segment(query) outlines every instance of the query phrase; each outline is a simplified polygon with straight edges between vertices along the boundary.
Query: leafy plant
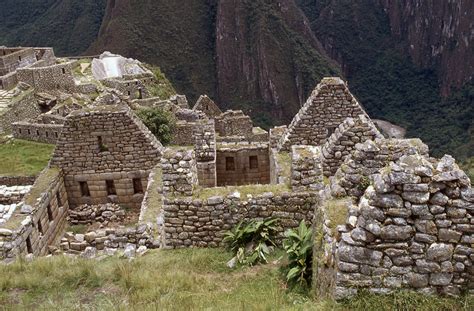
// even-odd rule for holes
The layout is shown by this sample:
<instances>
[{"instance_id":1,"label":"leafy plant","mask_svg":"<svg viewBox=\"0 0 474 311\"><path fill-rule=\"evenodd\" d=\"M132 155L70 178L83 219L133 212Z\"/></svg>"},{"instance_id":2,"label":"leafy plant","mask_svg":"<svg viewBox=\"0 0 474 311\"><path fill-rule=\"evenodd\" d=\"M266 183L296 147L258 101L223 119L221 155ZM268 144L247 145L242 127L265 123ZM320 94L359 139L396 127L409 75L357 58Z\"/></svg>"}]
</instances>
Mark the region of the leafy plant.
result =
<instances>
[{"instance_id":1,"label":"leafy plant","mask_svg":"<svg viewBox=\"0 0 474 311\"><path fill-rule=\"evenodd\" d=\"M157 138L161 143L166 145L170 143L172 139L173 132L176 122L175 118L172 113L159 108L141 108L137 113L138 116L143 122Z\"/></svg>"},{"instance_id":2,"label":"leafy plant","mask_svg":"<svg viewBox=\"0 0 474 311\"><path fill-rule=\"evenodd\" d=\"M311 284L312 268L312 247L313 243L312 234L312 229L307 227L303 219L298 228L290 229L285 232L285 238L283 241L283 247L287 254L289 263L288 262L286 277L288 283L294 285L304 285L308 286Z\"/></svg>"},{"instance_id":3,"label":"leafy plant","mask_svg":"<svg viewBox=\"0 0 474 311\"><path fill-rule=\"evenodd\" d=\"M267 263L267 256L272 252L275 245L274 240L277 231L276 224L278 220L274 218L259 221L253 220L245 224L241 222L231 230L225 233L223 241L234 254L238 263L251 266L258 263Z\"/></svg>"}]
</instances>

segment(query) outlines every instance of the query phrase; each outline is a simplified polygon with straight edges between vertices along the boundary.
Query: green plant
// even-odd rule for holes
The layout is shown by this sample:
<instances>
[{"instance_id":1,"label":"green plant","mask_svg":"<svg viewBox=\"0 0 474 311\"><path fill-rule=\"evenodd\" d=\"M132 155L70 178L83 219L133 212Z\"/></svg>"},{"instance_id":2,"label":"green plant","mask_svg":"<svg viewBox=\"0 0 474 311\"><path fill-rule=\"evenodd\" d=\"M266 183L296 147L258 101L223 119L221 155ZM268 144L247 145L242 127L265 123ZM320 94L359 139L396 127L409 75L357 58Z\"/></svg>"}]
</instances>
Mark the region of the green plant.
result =
<instances>
[{"instance_id":1,"label":"green plant","mask_svg":"<svg viewBox=\"0 0 474 311\"><path fill-rule=\"evenodd\" d=\"M138 116L143 122L157 138L161 143L165 145L171 142L174 128L175 128L176 120L172 113L164 110L160 108L141 108L137 113Z\"/></svg>"},{"instance_id":2,"label":"green plant","mask_svg":"<svg viewBox=\"0 0 474 311\"><path fill-rule=\"evenodd\" d=\"M363 176L361 179L360 183L357 185L357 189L363 192L364 191L370 186L370 180L367 176Z\"/></svg>"},{"instance_id":3,"label":"green plant","mask_svg":"<svg viewBox=\"0 0 474 311\"><path fill-rule=\"evenodd\" d=\"M258 263L267 263L267 256L272 252L275 245L274 241L274 237L277 231L276 224L278 220L274 218L259 221L253 220L245 224L241 222L231 230L225 233L223 241L234 254L238 263L251 266Z\"/></svg>"},{"instance_id":4,"label":"green plant","mask_svg":"<svg viewBox=\"0 0 474 311\"><path fill-rule=\"evenodd\" d=\"M285 232L285 238L283 241L283 247L288 256L288 263L286 277L288 283L292 285L297 285L310 286L312 273L312 247L313 243L312 236L312 229L307 227L305 221L302 220L298 228L290 229Z\"/></svg>"}]
</instances>

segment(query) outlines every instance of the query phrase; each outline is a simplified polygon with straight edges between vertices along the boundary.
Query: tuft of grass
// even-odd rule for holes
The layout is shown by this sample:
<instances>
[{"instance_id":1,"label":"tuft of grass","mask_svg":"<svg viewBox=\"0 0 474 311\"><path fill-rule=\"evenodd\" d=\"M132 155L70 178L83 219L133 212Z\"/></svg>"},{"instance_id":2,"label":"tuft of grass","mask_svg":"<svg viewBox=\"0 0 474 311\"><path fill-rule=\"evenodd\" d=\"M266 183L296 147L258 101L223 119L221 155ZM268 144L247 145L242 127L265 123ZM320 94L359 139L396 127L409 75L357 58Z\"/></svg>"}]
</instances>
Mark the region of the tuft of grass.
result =
<instances>
[{"instance_id":1,"label":"tuft of grass","mask_svg":"<svg viewBox=\"0 0 474 311\"><path fill-rule=\"evenodd\" d=\"M8 141L0 144L0 164L0 175L9 176L27 176L36 175L46 167L54 149L54 145L40 143L17 139L12 139Z\"/></svg>"},{"instance_id":2,"label":"tuft of grass","mask_svg":"<svg viewBox=\"0 0 474 311\"><path fill-rule=\"evenodd\" d=\"M329 228L331 229L333 236L336 232L336 226L345 224L348 214L348 205L350 202L350 198L343 198L341 199L334 199L327 201L324 207L326 215L330 221Z\"/></svg>"},{"instance_id":3,"label":"tuft of grass","mask_svg":"<svg viewBox=\"0 0 474 311\"><path fill-rule=\"evenodd\" d=\"M66 231L72 232L74 234L85 234L87 231L88 226L83 224L79 224L75 225L72 225L68 227Z\"/></svg>"},{"instance_id":4,"label":"tuft of grass","mask_svg":"<svg viewBox=\"0 0 474 311\"><path fill-rule=\"evenodd\" d=\"M169 99L172 95L178 94L177 93L170 81L166 77L159 67L157 66L145 65L154 75L157 81L147 87L152 97L158 97L163 100Z\"/></svg>"}]
</instances>

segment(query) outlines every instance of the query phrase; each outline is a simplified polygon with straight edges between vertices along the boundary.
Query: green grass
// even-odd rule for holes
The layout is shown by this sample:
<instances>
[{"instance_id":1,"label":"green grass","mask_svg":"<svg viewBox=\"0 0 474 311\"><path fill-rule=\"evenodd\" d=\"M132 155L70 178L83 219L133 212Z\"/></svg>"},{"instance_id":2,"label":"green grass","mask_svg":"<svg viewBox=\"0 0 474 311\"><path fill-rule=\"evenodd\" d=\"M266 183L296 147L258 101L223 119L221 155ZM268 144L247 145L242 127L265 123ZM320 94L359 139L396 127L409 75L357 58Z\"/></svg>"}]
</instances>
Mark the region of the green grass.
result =
<instances>
[{"instance_id":1,"label":"green grass","mask_svg":"<svg viewBox=\"0 0 474 311\"><path fill-rule=\"evenodd\" d=\"M341 199L334 199L326 202L325 209L326 214L330 222L329 227L334 235L336 232L336 226L345 224L348 214L348 208L347 206L350 199L346 198Z\"/></svg>"},{"instance_id":2,"label":"green grass","mask_svg":"<svg viewBox=\"0 0 474 311\"><path fill-rule=\"evenodd\" d=\"M7 142L0 144L0 164L0 175L13 176L22 176L37 175L47 164L51 156L54 149L54 145L39 143L16 139L12 139Z\"/></svg>"},{"instance_id":3,"label":"green grass","mask_svg":"<svg viewBox=\"0 0 474 311\"><path fill-rule=\"evenodd\" d=\"M113 257L100 261L61 257L41 258L31 263L19 261L7 266L0 265L0 305L3 310L33 309L46 310L293 310L469 310L473 301L465 297L453 299L423 296L411 293L398 293L386 296L379 296L364 294L351 301L339 303L330 300L316 301L312 299L303 292L292 292L287 289L280 271L281 263L275 261L271 264L252 267L239 267L233 270L227 268L225 264L232 256L229 252L219 249L186 249L186 250L152 251L143 257L130 261Z\"/></svg>"}]
</instances>

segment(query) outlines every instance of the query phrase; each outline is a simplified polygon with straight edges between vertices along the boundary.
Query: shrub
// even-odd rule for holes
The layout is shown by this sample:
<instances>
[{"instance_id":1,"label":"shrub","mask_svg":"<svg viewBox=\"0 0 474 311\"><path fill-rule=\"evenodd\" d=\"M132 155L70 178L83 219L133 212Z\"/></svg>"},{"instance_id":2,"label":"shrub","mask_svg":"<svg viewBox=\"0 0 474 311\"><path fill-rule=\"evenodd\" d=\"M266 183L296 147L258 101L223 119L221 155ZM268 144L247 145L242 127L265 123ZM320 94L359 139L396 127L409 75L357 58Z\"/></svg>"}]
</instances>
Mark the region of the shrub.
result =
<instances>
[{"instance_id":1,"label":"shrub","mask_svg":"<svg viewBox=\"0 0 474 311\"><path fill-rule=\"evenodd\" d=\"M161 143L165 145L170 143L172 139L172 135L176 122L174 115L172 113L159 108L141 108L137 113L138 116L143 122L157 138Z\"/></svg>"},{"instance_id":2,"label":"shrub","mask_svg":"<svg viewBox=\"0 0 474 311\"><path fill-rule=\"evenodd\" d=\"M295 285L310 286L312 273L312 247L313 243L312 234L312 229L307 227L303 219L297 229L290 229L285 232L285 238L283 241L283 247L288 256L288 263L286 275L287 282L291 285Z\"/></svg>"},{"instance_id":3,"label":"shrub","mask_svg":"<svg viewBox=\"0 0 474 311\"><path fill-rule=\"evenodd\" d=\"M274 240L277 231L276 228L277 219L272 218L260 221L253 220L244 225L242 221L231 230L225 233L223 241L234 254L238 263L251 266L258 263L267 263L267 256L272 252L275 245Z\"/></svg>"}]
</instances>

